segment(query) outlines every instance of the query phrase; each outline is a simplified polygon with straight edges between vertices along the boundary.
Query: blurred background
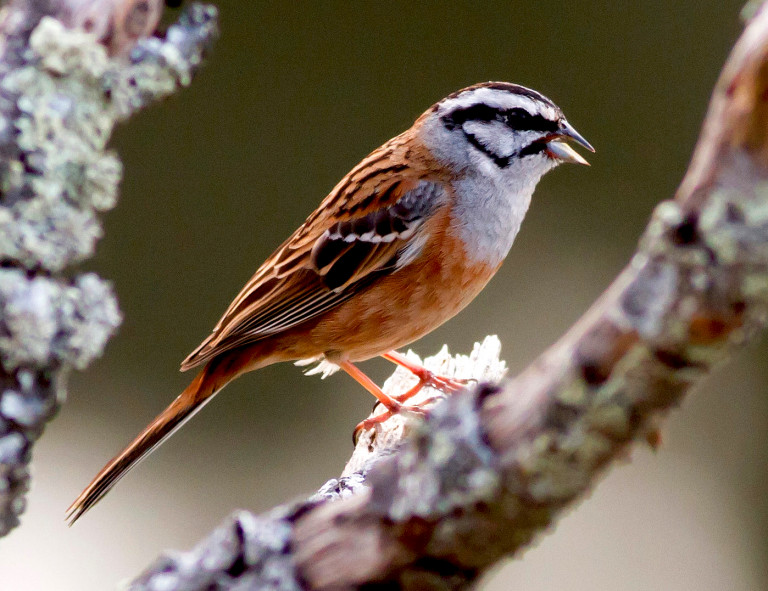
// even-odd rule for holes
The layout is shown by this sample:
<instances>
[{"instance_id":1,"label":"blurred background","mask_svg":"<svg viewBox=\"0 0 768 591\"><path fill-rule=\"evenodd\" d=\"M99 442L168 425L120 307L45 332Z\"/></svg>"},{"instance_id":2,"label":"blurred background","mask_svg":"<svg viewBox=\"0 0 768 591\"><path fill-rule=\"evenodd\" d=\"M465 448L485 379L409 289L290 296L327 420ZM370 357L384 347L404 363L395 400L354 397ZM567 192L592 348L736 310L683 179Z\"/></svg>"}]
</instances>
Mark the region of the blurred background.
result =
<instances>
[{"instance_id":1,"label":"blurred background","mask_svg":"<svg viewBox=\"0 0 768 591\"><path fill-rule=\"evenodd\" d=\"M190 89L135 118L113 140L126 165L121 204L106 219L106 233L95 259L83 265L114 281L126 320L101 361L71 379L68 402L34 450L34 479L22 527L0 542L0 566L6 590L113 590L118 581L135 575L165 549L188 549L237 507L261 512L283 501L309 493L340 472L351 451L351 429L371 410L372 398L344 374L320 381L285 363L239 379L71 529L64 526L64 510L97 471L182 390L192 376L177 372L178 362L204 338L253 271L362 156L408 127L423 110L450 92L481 80L508 80L534 87L552 98L597 149L590 168L565 166L543 179L517 242L499 275L467 311L414 346L422 356L436 352L443 343L462 353L487 334L499 334L512 372L523 368L572 324L626 263L655 203L672 195L687 164L716 76L741 28L737 17L743 0L583 2L239 2L220 0L222 36L209 63ZM666 422L659 452L636 448L627 463L612 469L594 493L521 558L498 567L485 581L483 590L768 590L768 342L763 339L694 393ZM374 360L363 367L381 382L393 367Z\"/></svg>"}]
</instances>

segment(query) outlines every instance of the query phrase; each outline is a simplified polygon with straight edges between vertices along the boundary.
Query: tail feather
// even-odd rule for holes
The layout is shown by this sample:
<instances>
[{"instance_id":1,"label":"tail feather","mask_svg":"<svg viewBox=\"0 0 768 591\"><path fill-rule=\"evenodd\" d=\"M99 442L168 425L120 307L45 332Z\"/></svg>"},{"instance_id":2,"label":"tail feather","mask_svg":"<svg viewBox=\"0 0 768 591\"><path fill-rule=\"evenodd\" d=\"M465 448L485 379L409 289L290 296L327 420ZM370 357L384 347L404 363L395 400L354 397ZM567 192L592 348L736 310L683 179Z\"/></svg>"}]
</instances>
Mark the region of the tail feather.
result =
<instances>
[{"instance_id":1,"label":"tail feather","mask_svg":"<svg viewBox=\"0 0 768 591\"><path fill-rule=\"evenodd\" d=\"M108 463L104 467L67 510L66 518L70 526L107 494L116 483L131 469L174 433L210 400L230 379L219 384L210 364L201 371L184 391L131 442L127 448Z\"/></svg>"}]
</instances>

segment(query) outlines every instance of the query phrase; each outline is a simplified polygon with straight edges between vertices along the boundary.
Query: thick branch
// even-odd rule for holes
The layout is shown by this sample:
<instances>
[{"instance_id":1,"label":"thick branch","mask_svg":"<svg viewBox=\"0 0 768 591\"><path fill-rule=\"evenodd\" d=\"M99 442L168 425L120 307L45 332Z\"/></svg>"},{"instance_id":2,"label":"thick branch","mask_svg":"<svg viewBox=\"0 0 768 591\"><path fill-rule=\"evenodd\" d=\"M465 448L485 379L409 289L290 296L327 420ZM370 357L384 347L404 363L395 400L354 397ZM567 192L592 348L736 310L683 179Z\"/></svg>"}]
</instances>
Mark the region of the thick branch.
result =
<instances>
[{"instance_id":1,"label":"thick branch","mask_svg":"<svg viewBox=\"0 0 768 591\"><path fill-rule=\"evenodd\" d=\"M106 147L114 125L142 107L188 84L215 32L215 12L199 5L191 9L164 39L144 38L154 30L163 4L162 0L15 0L0 12L0 362L0 537L17 525L29 483L28 465L32 445L65 396L66 371L71 367L83 368L100 353L122 319L110 284L91 273L70 277L63 274L66 267L91 256L102 231L97 214L115 206L122 169L118 156Z\"/></svg>"},{"instance_id":2,"label":"thick branch","mask_svg":"<svg viewBox=\"0 0 768 591\"><path fill-rule=\"evenodd\" d=\"M732 352L765 327L768 306L768 10L763 3L735 47L716 88L693 161L674 201L659 204L631 262L582 319L555 345L518 376L497 386L481 385L436 405L429 418L401 442L388 435L388 422L380 426L375 441L361 439L357 453L372 454L367 470L336 482L308 501L279 509L262 518L240 513L191 553L163 559L133 584L132 589L268 588L273 589L351 589L383 584L382 588L425 589L464 589L501 557L519 551L556 519L563 509L583 497L611 461L622 456L630 442L653 435L656 421Z\"/></svg>"}]
</instances>

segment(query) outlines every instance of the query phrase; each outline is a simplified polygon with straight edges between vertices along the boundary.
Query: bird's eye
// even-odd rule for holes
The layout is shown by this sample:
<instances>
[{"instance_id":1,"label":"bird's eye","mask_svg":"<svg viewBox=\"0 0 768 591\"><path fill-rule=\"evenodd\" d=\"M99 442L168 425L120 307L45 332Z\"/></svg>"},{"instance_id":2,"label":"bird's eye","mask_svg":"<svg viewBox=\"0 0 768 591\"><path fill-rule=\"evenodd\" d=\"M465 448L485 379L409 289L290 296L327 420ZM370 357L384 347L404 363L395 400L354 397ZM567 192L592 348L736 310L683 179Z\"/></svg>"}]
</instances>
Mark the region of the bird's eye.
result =
<instances>
[{"instance_id":1,"label":"bird's eye","mask_svg":"<svg viewBox=\"0 0 768 591\"><path fill-rule=\"evenodd\" d=\"M505 112L503 118L504 122L509 126L516 129L526 129L526 122L531 119L531 115L525 110L521 108L514 108Z\"/></svg>"}]
</instances>

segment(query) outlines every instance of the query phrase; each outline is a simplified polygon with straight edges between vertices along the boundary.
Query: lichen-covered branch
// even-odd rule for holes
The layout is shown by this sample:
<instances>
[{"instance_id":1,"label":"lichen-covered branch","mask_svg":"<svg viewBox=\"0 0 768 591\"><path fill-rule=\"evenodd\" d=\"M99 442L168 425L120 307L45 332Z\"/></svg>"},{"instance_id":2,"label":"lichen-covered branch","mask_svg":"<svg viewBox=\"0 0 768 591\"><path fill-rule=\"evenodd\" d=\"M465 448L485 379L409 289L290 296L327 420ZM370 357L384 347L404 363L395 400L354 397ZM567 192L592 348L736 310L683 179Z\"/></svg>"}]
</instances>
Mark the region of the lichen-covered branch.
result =
<instances>
[{"instance_id":1,"label":"lichen-covered branch","mask_svg":"<svg viewBox=\"0 0 768 591\"><path fill-rule=\"evenodd\" d=\"M639 439L653 442L658 420L695 384L767 325L768 316L768 7L761 3L734 49L717 85L694 157L675 199L659 204L630 264L586 314L560 341L518 376L496 385L479 385L437 404L426 421L415 425L402 440L396 423L388 421L360 437L354 462L362 470L330 482L318 495L259 517L240 512L191 552L164 557L132 584L131 590L264 589L465 589L500 558L517 552L553 523L562 510L583 497L611 461L624 456L627 445Z\"/></svg>"},{"instance_id":2,"label":"lichen-covered branch","mask_svg":"<svg viewBox=\"0 0 768 591\"><path fill-rule=\"evenodd\" d=\"M0 23L0 537L17 525L29 483L28 465L32 446L64 397L66 372L70 368L84 368L103 348L122 320L111 285L91 272L72 277L62 274L67 267L92 255L102 230L97 214L115 206L122 169L120 159L106 146L115 124L141 108L187 84L216 33L216 13L211 7L193 6L162 38L148 37L156 27L163 3L131 0L15 0L1 10Z\"/></svg>"}]
</instances>

